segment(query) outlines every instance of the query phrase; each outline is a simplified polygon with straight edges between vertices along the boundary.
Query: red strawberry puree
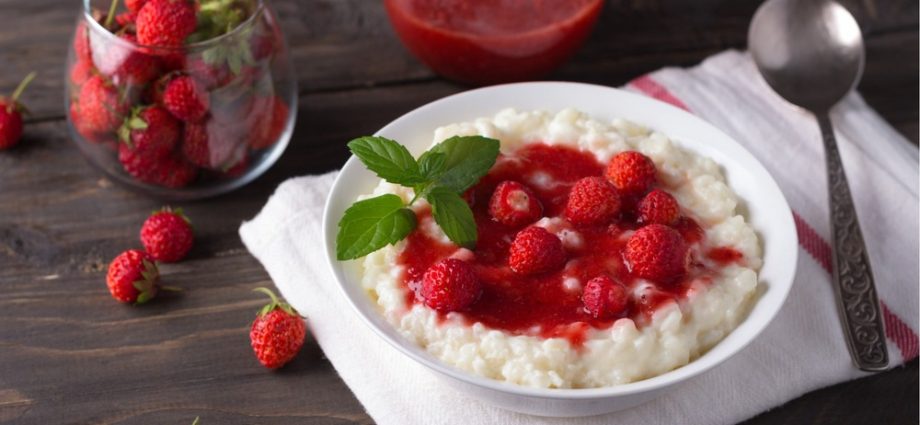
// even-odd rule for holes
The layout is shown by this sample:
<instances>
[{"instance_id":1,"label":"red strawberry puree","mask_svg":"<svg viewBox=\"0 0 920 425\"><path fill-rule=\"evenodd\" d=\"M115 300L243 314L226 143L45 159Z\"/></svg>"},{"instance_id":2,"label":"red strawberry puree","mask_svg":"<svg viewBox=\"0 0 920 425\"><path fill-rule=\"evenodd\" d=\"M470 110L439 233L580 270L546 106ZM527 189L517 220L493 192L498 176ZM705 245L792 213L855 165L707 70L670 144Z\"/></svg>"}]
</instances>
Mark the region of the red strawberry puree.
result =
<instances>
[{"instance_id":1,"label":"red strawberry puree","mask_svg":"<svg viewBox=\"0 0 920 425\"><path fill-rule=\"evenodd\" d=\"M684 298L692 284L709 284L718 268L745 261L741 253L729 247L720 247L704 253L699 252L704 233L692 218L683 216L675 227L690 247L691 259L686 275L671 282L653 282L653 289L631 299L624 313L609 319L596 319L586 312L581 298L583 285L593 278L605 274L625 285L631 294L643 281L632 276L623 258L623 251L630 233L641 226L635 218L635 199L624 198L624 210L620 219L609 225L571 227L579 233L583 242L578 247L566 246L568 263L562 270L531 276L520 276L508 267L509 244L523 227L509 227L493 220L489 213L489 199L496 186L504 180L516 180L531 187L543 205L545 217L562 217L570 188L579 178L604 175L604 167L592 154L569 148L536 143L526 145L510 155L501 155L491 172L465 194L477 221L479 240L470 261L483 287L481 297L461 313L468 323L480 322L489 327L512 333L567 338L576 346L580 346L589 327L604 329L621 317L630 317L638 324L647 323L650 315L661 305ZM406 247L398 258L406 271L401 281L409 290L409 304L422 302L414 293L429 266L454 254L458 247L433 239L419 227L408 237ZM580 285L565 285L563 280L576 278ZM541 176L549 184L537 185L534 176ZM418 213L420 223L431 211L425 210Z\"/></svg>"}]
</instances>

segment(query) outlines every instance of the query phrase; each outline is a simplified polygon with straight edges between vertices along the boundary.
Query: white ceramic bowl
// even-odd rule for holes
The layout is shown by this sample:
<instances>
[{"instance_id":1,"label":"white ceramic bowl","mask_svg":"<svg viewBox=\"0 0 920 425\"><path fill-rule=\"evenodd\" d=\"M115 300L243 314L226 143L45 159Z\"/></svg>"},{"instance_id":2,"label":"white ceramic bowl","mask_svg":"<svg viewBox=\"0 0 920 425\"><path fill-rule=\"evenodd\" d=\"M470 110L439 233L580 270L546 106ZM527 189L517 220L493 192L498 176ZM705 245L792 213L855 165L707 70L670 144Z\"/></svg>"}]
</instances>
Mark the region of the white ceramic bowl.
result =
<instances>
[{"instance_id":1,"label":"white ceramic bowl","mask_svg":"<svg viewBox=\"0 0 920 425\"><path fill-rule=\"evenodd\" d=\"M649 379L611 387L587 389L542 389L519 386L476 376L444 364L420 347L405 339L385 320L360 284L360 266L358 261L341 262L335 261L335 238L339 219L359 194L369 193L380 181L354 157L348 160L333 186L325 207L323 222L327 258L334 276L358 315L381 337L399 351L443 377L446 383L475 398L513 411L544 416L588 416L624 409L650 400L684 381L700 374L728 359L756 338L778 312L791 288L797 262L797 238L790 208L776 183L761 164L746 150L718 129L685 111L652 99L613 88L575 83L538 82L496 86L464 92L425 105L404 115L383 128L376 134L400 141L416 155L429 148L435 127L492 115L504 108L511 107L521 110L543 109L554 112L571 106L603 121L618 117L643 124L666 134L676 143L720 163L731 187L740 197L739 208L754 227L763 245L763 266L760 272L760 294L748 317L716 346L688 365Z\"/></svg>"}]
</instances>

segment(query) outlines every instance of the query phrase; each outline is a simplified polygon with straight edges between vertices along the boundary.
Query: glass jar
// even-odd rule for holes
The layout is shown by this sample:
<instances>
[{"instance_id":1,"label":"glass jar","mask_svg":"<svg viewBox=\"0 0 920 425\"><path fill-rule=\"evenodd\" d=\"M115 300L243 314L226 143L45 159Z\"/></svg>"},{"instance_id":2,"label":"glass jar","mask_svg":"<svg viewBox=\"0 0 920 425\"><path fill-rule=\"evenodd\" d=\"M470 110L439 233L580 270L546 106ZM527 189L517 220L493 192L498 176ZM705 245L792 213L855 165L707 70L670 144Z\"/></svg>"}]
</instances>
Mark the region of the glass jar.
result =
<instances>
[{"instance_id":1,"label":"glass jar","mask_svg":"<svg viewBox=\"0 0 920 425\"><path fill-rule=\"evenodd\" d=\"M67 119L72 138L90 163L120 184L159 198L174 200L196 199L224 193L243 186L263 173L280 157L290 140L297 111L297 88L286 45L274 14L261 0L235 1L241 15L233 28L220 35L198 41L193 34L187 43L174 47L143 45L138 42L133 21L138 15L128 11L108 19L88 0L84 0L84 9L78 20L68 55L65 75ZM198 29L203 25L200 9L196 14ZM108 3L99 4L108 10Z\"/></svg>"}]
</instances>

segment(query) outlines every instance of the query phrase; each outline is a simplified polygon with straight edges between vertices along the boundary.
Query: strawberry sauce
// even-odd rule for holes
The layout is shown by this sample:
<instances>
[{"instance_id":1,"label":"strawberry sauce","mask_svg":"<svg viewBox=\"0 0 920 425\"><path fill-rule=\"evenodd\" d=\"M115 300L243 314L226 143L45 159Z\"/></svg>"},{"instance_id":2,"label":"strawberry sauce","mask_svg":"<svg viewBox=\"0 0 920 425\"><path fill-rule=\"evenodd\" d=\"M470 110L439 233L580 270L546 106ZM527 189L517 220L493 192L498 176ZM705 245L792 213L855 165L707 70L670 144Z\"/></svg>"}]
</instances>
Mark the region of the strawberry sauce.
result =
<instances>
[{"instance_id":1,"label":"strawberry sauce","mask_svg":"<svg viewBox=\"0 0 920 425\"><path fill-rule=\"evenodd\" d=\"M564 228L577 232L582 243L566 245L568 263L562 270L535 276L519 276L507 266L509 245L521 227L513 228L494 221L489 214L489 199L495 187L502 181L515 180L530 187L542 203L545 217L561 217L571 187L579 178L603 175L604 167L592 154L565 147L530 144L509 155L501 155L490 173L464 195L473 210L478 228L478 243L470 261L483 286L482 296L461 314L469 324L480 322L489 327L512 333L566 338L577 347L581 345L589 328L608 329L619 317L606 320L595 319L585 311L581 298L582 286L596 276L605 274L625 285L633 295L628 307L621 317L633 318L640 325L647 322L650 316L659 306L682 299L693 282L706 284L712 280L713 270L692 258L686 276L673 282L648 282L632 277L623 259L625 244L632 232L639 227L633 211L628 208L613 225L577 226L558 220ZM403 282L409 290L409 303L421 303L414 294L427 268L436 262L457 252L457 247L431 238L419 227L407 239L407 245L397 261L406 267ZM691 247L703 241L704 231L693 219L684 216L675 227ZM707 257L719 266L743 260L741 254L730 248L718 248L708 251ZM419 224L430 219L430 210L418 212Z\"/></svg>"}]
</instances>

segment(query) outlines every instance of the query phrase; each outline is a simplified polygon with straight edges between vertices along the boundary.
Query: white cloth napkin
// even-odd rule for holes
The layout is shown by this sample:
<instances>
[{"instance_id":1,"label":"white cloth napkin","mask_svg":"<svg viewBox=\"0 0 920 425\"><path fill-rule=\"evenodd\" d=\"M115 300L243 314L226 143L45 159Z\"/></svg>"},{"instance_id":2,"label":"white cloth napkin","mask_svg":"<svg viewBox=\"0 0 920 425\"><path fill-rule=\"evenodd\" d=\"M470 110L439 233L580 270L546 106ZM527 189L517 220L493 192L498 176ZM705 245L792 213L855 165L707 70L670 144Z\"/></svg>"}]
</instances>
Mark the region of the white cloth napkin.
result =
<instances>
[{"instance_id":1,"label":"white cloth napkin","mask_svg":"<svg viewBox=\"0 0 920 425\"><path fill-rule=\"evenodd\" d=\"M645 424L668 423L695 424L736 423L814 389L864 375L851 365L838 319L830 278L829 224L823 156L817 124L809 114L790 105L770 91L757 74L748 55L731 51L717 55L690 69L664 69L633 81L627 87L687 109L722 129L752 152L773 173L794 211L801 244L796 281L787 302L775 320L755 342L722 365L650 403L623 412L588 418L560 419L534 417L506 411L462 396L442 383L433 373L398 353L358 319L328 273L322 254L321 211L335 174L293 178L281 184L262 211L239 229L245 246L263 264L283 295L307 318L316 340L338 372L373 418L380 424ZM838 142L868 245L884 309L891 360L894 366L917 356L918 302L918 150L883 121L857 94L851 94L833 112Z\"/></svg>"}]
</instances>

